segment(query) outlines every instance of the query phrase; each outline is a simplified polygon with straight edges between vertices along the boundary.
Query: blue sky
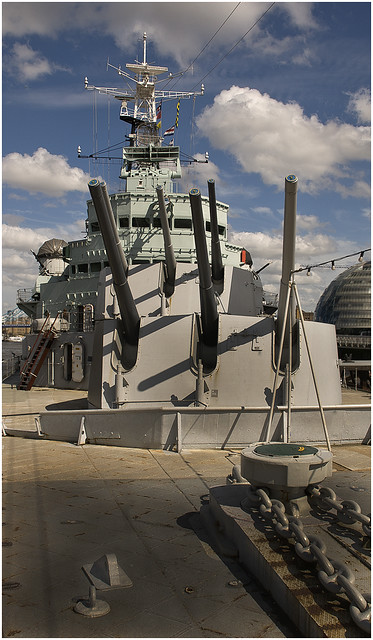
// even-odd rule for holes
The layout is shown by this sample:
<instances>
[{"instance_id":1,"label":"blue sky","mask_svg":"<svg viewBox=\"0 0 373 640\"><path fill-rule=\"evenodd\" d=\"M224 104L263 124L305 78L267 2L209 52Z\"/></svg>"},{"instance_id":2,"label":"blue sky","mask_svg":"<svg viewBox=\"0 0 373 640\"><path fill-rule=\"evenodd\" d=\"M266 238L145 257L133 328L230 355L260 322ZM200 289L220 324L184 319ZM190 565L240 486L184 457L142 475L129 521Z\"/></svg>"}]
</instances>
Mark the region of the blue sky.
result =
<instances>
[{"instance_id":1,"label":"blue sky","mask_svg":"<svg viewBox=\"0 0 373 640\"><path fill-rule=\"evenodd\" d=\"M119 102L84 90L84 76L95 86L123 87L123 82L114 69L107 69L107 60L116 67L142 57L142 32L148 33L148 62L166 66L174 73L190 68L174 85L179 91L197 90L203 78L205 93L195 101L182 101L176 141L185 153L200 157L208 150L210 164L195 164L185 169L182 190L198 185L207 194L206 179L215 178L218 199L230 205L230 240L250 250L257 270L271 259L271 265L261 274L264 288L278 292L281 263L284 177L291 172L299 176L296 265L316 264L370 247L370 2L304 3L209 2L101 3L3 2L3 311L15 307L16 289L31 287L39 270L30 250L36 251L47 238L56 237L71 240L84 237L88 180L99 173L109 184L111 192L123 188L118 165L96 166L76 157L79 144L83 154L123 141L128 127L119 120ZM324 288L340 271L313 269L310 277L297 276L300 295L304 309L313 310ZM175 122L175 102L163 104L163 131ZM339 263L344 268L354 263L354 257ZM96 113L97 134L92 124Z\"/></svg>"}]
</instances>

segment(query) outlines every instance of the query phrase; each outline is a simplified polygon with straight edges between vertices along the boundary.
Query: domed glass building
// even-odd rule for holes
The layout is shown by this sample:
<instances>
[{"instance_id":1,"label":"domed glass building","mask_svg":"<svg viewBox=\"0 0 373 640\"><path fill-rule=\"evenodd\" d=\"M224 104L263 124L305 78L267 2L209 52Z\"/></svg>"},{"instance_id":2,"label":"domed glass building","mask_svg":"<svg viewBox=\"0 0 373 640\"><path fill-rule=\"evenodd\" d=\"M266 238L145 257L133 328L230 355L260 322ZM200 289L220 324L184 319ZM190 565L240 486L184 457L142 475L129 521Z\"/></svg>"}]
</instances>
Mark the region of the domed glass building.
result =
<instances>
[{"instance_id":1,"label":"domed glass building","mask_svg":"<svg viewBox=\"0 0 373 640\"><path fill-rule=\"evenodd\" d=\"M337 341L341 357L347 354L343 353L346 349L351 353L352 348L354 357L365 358L370 358L371 312L371 261L355 265L342 273L330 283L321 296L315 311L315 321L334 324L336 328Z\"/></svg>"},{"instance_id":2,"label":"domed glass building","mask_svg":"<svg viewBox=\"0 0 373 640\"><path fill-rule=\"evenodd\" d=\"M371 262L369 261L352 267L342 273L330 283L323 293L316 307L315 316L316 321L335 324L337 333L354 335L358 335L362 332L370 332L371 326Z\"/></svg>"}]
</instances>

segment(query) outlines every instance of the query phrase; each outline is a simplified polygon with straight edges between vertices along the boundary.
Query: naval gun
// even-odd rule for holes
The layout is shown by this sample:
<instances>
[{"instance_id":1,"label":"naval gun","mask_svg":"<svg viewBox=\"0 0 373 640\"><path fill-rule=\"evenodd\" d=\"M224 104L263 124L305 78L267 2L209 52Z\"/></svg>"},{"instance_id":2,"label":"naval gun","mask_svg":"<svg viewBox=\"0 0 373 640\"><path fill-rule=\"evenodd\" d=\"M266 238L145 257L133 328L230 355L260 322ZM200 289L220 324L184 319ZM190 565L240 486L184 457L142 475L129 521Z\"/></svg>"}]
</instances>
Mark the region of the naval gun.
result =
<instances>
[{"instance_id":1,"label":"naval gun","mask_svg":"<svg viewBox=\"0 0 373 640\"><path fill-rule=\"evenodd\" d=\"M290 293L290 284L295 265L296 226L298 178L291 174L285 178L284 218L283 231L282 269L280 285L278 310L277 314L275 347L276 349L276 363L281 358L280 368L284 370L285 366L291 362L291 370L299 366L299 323L296 319L296 307L295 296ZM280 342L283 334L283 349L281 357L280 355Z\"/></svg>"},{"instance_id":2,"label":"naval gun","mask_svg":"<svg viewBox=\"0 0 373 640\"><path fill-rule=\"evenodd\" d=\"M162 186L158 186L156 189L157 194L162 231L164 240L165 258L165 264L164 268L165 272L164 291L166 298L169 298L174 293L176 272L176 261L173 248L168 220L167 216L165 200Z\"/></svg>"},{"instance_id":3,"label":"naval gun","mask_svg":"<svg viewBox=\"0 0 373 640\"><path fill-rule=\"evenodd\" d=\"M106 249L110 266L101 270L88 394L89 405L91 409L124 411L124 426L115 426L113 433L122 433L126 446L163 446L181 419L184 443L219 446L226 443L238 445L263 439L273 398L275 402L273 433L278 434L284 419L284 409L290 388L293 407L292 429L304 438L303 417L310 419L309 409L317 404L308 358L304 347L304 332L295 319L295 306L288 304L289 281L294 267L296 197L296 177L285 179L285 233L278 319L263 312L263 288L259 277L249 264L234 266L220 260L219 252L212 249L217 234L209 234L208 219L214 207L214 185L209 181L210 201L197 189L189 191L191 229L194 239L194 252L187 262L179 248L176 260L172 246L164 187L158 187L151 210L158 210L163 224L163 260L145 264L126 264L122 248L116 239L114 215L108 213L104 187L94 180L90 187L100 221L100 210L113 227L108 235L115 250ZM308 341L315 355L314 364L322 402L329 405L340 405L340 389L334 326L306 321ZM291 328L291 337L282 353L280 371L276 373L282 334L287 322ZM318 414L311 439L320 438ZM289 372L289 344L297 346L291 352L292 366ZM121 264L118 278L115 263ZM118 338L122 326L124 336Z\"/></svg>"},{"instance_id":4,"label":"naval gun","mask_svg":"<svg viewBox=\"0 0 373 640\"><path fill-rule=\"evenodd\" d=\"M212 280L215 289L218 294L222 293L224 289L224 268L220 243L219 235L215 189L215 181L209 178L208 183L209 206L210 214L211 236L211 262Z\"/></svg>"},{"instance_id":5,"label":"naval gun","mask_svg":"<svg viewBox=\"0 0 373 640\"><path fill-rule=\"evenodd\" d=\"M212 371L216 365L217 355L218 333L219 317L216 298L212 280L207 247L200 190L196 189L192 189L189 193L191 208L199 278L199 287L201 314L201 338L199 344L200 348L196 359L201 359L204 371Z\"/></svg>"},{"instance_id":6,"label":"naval gun","mask_svg":"<svg viewBox=\"0 0 373 640\"><path fill-rule=\"evenodd\" d=\"M127 279L128 265L120 241L105 183L101 183L96 179L92 179L88 185L96 212L108 259L113 276L113 283L119 308L124 331L124 340L122 340L122 365L126 368L132 368L136 362L138 347L140 319Z\"/></svg>"}]
</instances>

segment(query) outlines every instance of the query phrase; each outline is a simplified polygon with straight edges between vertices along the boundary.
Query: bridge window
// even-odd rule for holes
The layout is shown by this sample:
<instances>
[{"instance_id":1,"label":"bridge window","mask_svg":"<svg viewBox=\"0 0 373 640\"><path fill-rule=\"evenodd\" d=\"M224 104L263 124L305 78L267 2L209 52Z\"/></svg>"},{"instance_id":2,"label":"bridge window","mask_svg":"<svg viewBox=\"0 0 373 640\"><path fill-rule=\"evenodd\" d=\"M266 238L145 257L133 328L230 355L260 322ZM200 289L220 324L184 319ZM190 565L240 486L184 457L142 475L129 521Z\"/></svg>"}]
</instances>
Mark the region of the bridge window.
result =
<instances>
[{"instance_id":1,"label":"bridge window","mask_svg":"<svg viewBox=\"0 0 373 640\"><path fill-rule=\"evenodd\" d=\"M177 229L192 229L192 220L187 218L183 219L175 219L174 222L174 228Z\"/></svg>"},{"instance_id":2,"label":"bridge window","mask_svg":"<svg viewBox=\"0 0 373 640\"><path fill-rule=\"evenodd\" d=\"M129 218L127 217L120 217L119 220L119 227L122 228L129 228Z\"/></svg>"},{"instance_id":3,"label":"bridge window","mask_svg":"<svg viewBox=\"0 0 373 640\"><path fill-rule=\"evenodd\" d=\"M141 217L132 217L132 225L133 227L142 228L149 228L150 226L150 220L149 218Z\"/></svg>"},{"instance_id":4,"label":"bridge window","mask_svg":"<svg viewBox=\"0 0 373 640\"><path fill-rule=\"evenodd\" d=\"M161 228L161 219L159 218L153 218L153 227L156 228ZM170 218L168 218L168 222L170 230L172 227L172 222Z\"/></svg>"},{"instance_id":5,"label":"bridge window","mask_svg":"<svg viewBox=\"0 0 373 640\"><path fill-rule=\"evenodd\" d=\"M95 273L100 272L101 268L101 263L99 262L94 262L90 264L91 272L91 273Z\"/></svg>"},{"instance_id":6,"label":"bridge window","mask_svg":"<svg viewBox=\"0 0 373 640\"><path fill-rule=\"evenodd\" d=\"M218 225L218 231L219 235L220 235L224 236L225 232L225 227L221 225ZM210 221L206 221L206 231L210 232L211 230L211 225Z\"/></svg>"},{"instance_id":7,"label":"bridge window","mask_svg":"<svg viewBox=\"0 0 373 640\"><path fill-rule=\"evenodd\" d=\"M78 273L88 273L88 264L86 263L82 264L78 264Z\"/></svg>"},{"instance_id":8,"label":"bridge window","mask_svg":"<svg viewBox=\"0 0 373 640\"><path fill-rule=\"evenodd\" d=\"M99 223L97 222L92 222L91 225L91 231L94 232L99 232L100 230Z\"/></svg>"}]
</instances>

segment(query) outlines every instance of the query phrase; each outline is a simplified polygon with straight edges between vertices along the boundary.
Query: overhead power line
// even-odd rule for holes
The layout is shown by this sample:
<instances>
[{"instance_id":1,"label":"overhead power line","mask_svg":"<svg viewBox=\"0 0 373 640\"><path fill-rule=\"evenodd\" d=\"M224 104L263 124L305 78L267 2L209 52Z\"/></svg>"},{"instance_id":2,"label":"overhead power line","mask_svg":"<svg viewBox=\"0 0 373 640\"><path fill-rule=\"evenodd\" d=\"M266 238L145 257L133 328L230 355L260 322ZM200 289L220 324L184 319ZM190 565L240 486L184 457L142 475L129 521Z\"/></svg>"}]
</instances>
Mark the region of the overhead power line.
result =
<instances>
[{"instance_id":1,"label":"overhead power line","mask_svg":"<svg viewBox=\"0 0 373 640\"><path fill-rule=\"evenodd\" d=\"M231 48L199 81L196 85L193 86L191 90L198 86L213 72L218 66L238 45L255 27L264 17L272 8L276 4L274 1L263 13L251 26L246 32Z\"/></svg>"},{"instance_id":2,"label":"overhead power line","mask_svg":"<svg viewBox=\"0 0 373 640\"><path fill-rule=\"evenodd\" d=\"M242 2L238 2L237 4L209 40L204 46L198 54L185 70L178 74L178 78L172 86L171 89L177 84L183 75L189 71L192 67L196 61L206 49L212 41L220 31L230 18ZM174 78L170 78L170 82L171 80ZM167 84L164 86L167 86L168 82Z\"/></svg>"},{"instance_id":3,"label":"overhead power line","mask_svg":"<svg viewBox=\"0 0 373 640\"><path fill-rule=\"evenodd\" d=\"M242 2L238 2L237 4L231 12L223 22L214 34L199 53L190 64L184 73L186 73L193 65L196 61L209 45L222 28L230 18Z\"/></svg>"}]
</instances>

